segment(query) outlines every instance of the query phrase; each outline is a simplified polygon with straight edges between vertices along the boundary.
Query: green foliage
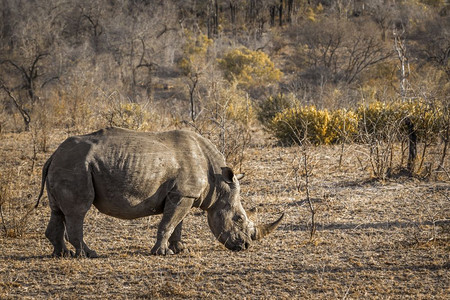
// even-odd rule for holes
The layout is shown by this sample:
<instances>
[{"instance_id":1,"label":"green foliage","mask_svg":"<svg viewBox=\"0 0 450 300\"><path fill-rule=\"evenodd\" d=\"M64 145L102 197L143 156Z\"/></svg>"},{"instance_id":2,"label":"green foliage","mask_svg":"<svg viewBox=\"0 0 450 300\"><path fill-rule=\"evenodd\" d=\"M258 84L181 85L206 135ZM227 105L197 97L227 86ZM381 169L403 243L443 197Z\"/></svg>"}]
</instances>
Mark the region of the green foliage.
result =
<instances>
[{"instance_id":1,"label":"green foliage","mask_svg":"<svg viewBox=\"0 0 450 300\"><path fill-rule=\"evenodd\" d=\"M420 100L413 100L415 101L401 102L403 101L387 102L375 101L365 105L360 105L357 110L360 120L359 129L366 134L377 139L383 140L395 135L399 137L407 135L408 130L405 125L408 118L413 125L418 141L430 141L437 138L441 129L442 119L442 108L438 105L432 105Z\"/></svg>"},{"instance_id":2,"label":"green foliage","mask_svg":"<svg viewBox=\"0 0 450 300\"><path fill-rule=\"evenodd\" d=\"M388 103L379 101L374 101L367 104L360 104L355 113L360 117L359 128L361 136L371 137L372 139L383 140L387 139L392 134L391 131L400 127L401 123L401 113Z\"/></svg>"},{"instance_id":3,"label":"green foliage","mask_svg":"<svg viewBox=\"0 0 450 300\"><path fill-rule=\"evenodd\" d=\"M403 111L406 116L409 117L414 125L418 140L422 142L426 142L435 140L438 136L440 132L443 127L443 109L439 104L435 105L418 100L416 101L404 103L400 107Z\"/></svg>"},{"instance_id":4,"label":"green foliage","mask_svg":"<svg viewBox=\"0 0 450 300\"><path fill-rule=\"evenodd\" d=\"M253 51L246 48L241 48L239 49L234 49L225 54L223 58L218 60L219 66L223 72L225 77L230 83L235 82L247 88L252 87L259 86L276 82L281 79L282 73L279 69L274 66L274 64L264 52L260 51Z\"/></svg>"},{"instance_id":5,"label":"green foliage","mask_svg":"<svg viewBox=\"0 0 450 300\"><path fill-rule=\"evenodd\" d=\"M263 124L265 124L274 118L277 113L281 112L286 109L291 108L295 106L295 99L291 96L287 96L283 94L276 94L278 95L268 97L263 101L259 104L259 108L257 117L259 121Z\"/></svg>"},{"instance_id":6,"label":"green foliage","mask_svg":"<svg viewBox=\"0 0 450 300\"><path fill-rule=\"evenodd\" d=\"M358 115L352 111L341 109L333 111L324 110L320 110L313 106L306 106L287 109L275 116L269 124L268 129L283 143L290 144L294 142L299 143L305 140L314 144L331 144L344 141L351 139L356 135L358 128Z\"/></svg>"}]
</instances>

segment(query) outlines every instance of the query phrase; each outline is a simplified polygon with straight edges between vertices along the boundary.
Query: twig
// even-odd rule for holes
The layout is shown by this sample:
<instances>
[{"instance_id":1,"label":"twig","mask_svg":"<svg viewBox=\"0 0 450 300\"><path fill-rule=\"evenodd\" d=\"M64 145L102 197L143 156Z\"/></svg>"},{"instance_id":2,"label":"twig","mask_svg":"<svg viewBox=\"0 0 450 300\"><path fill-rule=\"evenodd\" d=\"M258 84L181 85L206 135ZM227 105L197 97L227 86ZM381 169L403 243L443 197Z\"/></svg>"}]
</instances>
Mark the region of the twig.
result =
<instances>
[{"instance_id":1,"label":"twig","mask_svg":"<svg viewBox=\"0 0 450 300\"><path fill-rule=\"evenodd\" d=\"M3 228L5 232L5 236L7 236L8 233L6 225L4 219L3 213L2 204L0 204L0 215L2 222Z\"/></svg>"},{"instance_id":2,"label":"twig","mask_svg":"<svg viewBox=\"0 0 450 300\"><path fill-rule=\"evenodd\" d=\"M315 234L316 230L315 217L316 211L313 204L310 196L309 183L309 179L310 173L308 169L308 165L307 154L306 149L304 148L303 152L303 156L304 166L303 164L305 175L305 184L306 198L308 202L311 214L311 226L310 237L310 241L312 240Z\"/></svg>"}]
</instances>

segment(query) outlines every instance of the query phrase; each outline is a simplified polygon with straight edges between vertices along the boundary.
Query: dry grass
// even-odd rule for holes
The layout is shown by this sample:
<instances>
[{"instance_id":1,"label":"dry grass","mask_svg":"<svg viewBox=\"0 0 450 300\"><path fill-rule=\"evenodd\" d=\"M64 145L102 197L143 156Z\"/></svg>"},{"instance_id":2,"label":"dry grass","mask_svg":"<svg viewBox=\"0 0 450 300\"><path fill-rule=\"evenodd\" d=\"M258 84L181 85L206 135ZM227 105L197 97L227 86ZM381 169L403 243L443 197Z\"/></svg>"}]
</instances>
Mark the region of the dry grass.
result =
<instances>
[{"instance_id":1,"label":"dry grass","mask_svg":"<svg viewBox=\"0 0 450 300\"><path fill-rule=\"evenodd\" d=\"M317 231L313 240L309 241L309 209L303 192L297 193L295 178L302 178L293 168L300 155L297 148L272 147L268 141L253 145L246 153L247 161L243 166L246 176L242 182L242 197L245 208L255 208L256 214L252 217L257 221L274 220L274 214L284 211L286 215L284 223L269 237L253 245L248 251L236 253L228 251L215 240L207 225L205 213L194 209L185 222L184 237L191 252L167 257L150 256L149 252L155 240L156 230L160 217L145 218L132 221L119 220L100 214L93 208L88 215L85 224L86 242L102 256L97 259L49 259L52 249L44 234L50 213L48 205L42 205L30 215L18 234L6 236L4 230L0 228L0 299L26 298L30 299L129 298L247 298L352 299L447 298L450 291L449 254L450 183L446 181L430 182L407 178L400 178L384 182L370 180L364 159L357 146L349 146L340 169L338 165L340 147L310 148L314 166L310 184L310 192L316 208ZM29 133L16 134L4 134L0 136L1 174L0 182L5 192L3 208L5 226L9 228L27 211L26 205L33 203L40 185L40 169L50 153L37 153L36 167L32 168L33 149ZM63 133L49 133L49 149L53 150L65 137Z\"/></svg>"}]
</instances>

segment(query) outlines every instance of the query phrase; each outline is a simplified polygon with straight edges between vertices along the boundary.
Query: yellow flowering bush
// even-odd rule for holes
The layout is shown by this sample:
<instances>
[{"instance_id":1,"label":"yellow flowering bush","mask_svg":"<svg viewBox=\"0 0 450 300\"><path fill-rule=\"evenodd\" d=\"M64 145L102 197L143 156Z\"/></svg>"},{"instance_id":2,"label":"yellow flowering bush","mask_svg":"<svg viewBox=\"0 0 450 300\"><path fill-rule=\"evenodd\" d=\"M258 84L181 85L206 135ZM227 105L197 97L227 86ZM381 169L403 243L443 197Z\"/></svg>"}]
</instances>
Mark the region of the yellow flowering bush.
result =
<instances>
[{"instance_id":1,"label":"yellow flowering bush","mask_svg":"<svg viewBox=\"0 0 450 300\"><path fill-rule=\"evenodd\" d=\"M406 116L410 118L415 130L417 136L420 141L431 141L436 139L439 135L440 131L443 127L443 109L438 105L432 105L420 100L408 102L398 104L401 109Z\"/></svg>"},{"instance_id":2,"label":"yellow flowering bush","mask_svg":"<svg viewBox=\"0 0 450 300\"><path fill-rule=\"evenodd\" d=\"M393 134L392 130L393 130L399 133L398 129L400 128L401 122L401 113L390 103L375 101L367 104L362 104L358 106L356 113L359 117L359 129L361 136L365 136L381 140L385 139Z\"/></svg>"},{"instance_id":3,"label":"yellow flowering bush","mask_svg":"<svg viewBox=\"0 0 450 300\"><path fill-rule=\"evenodd\" d=\"M331 143L331 139L328 133L329 129L330 116L327 110L319 110L314 106L306 106L302 107L289 108L275 115L269 125L269 129L281 142L289 144L294 143L301 143L305 140L315 144L327 144Z\"/></svg>"},{"instance_id":4,"label":"yellow flowering bush","mask_svg":"<svg viewBox=\"0 0 450 300\"><path fill-rule=\"evenodd\" d=\"M419 142L430 142L437 139L443 127L443 108L436 104L432 105L419 99L414 101L400 102L386 102L376 101L366 104L359 105L355 110L340 109L332 111L318 109L314 106L299 106L292 108L287 108L277 114L265 125L281 142L289 144L293 143L301 143L304 139L314 144L331 144L340 142L357 140L361 141L374 140L382 141L388 139L397 141L411 133L407 125L409 120L412 125Z\"/></svg>"},{"instance_id":5,"label":"yellow flowering bush","mask_svg":"<svg viewBox=\"0 0 450 300\"><path fill-rule=\"evenodd\" d=\"M353 141L358 133L358 129L359 117L354 111L345 109L338 109L331 112L330 117L329 128L327 131L329 138L330 143L334 143L348 141Z\"/></svg>"},{"instance_id":6,"label":"yellow flowering bush","mask_svg":"<svg viewBox=\"0 0 450 300\"><path fill-rule=\"evenodd\" d=\"M221 68L224 73L224 77L231 83L236 81L239 84L246 87L256 86L279 81L281 79L282 73L279 69L274 66L274 64L264 52L260 51L253 51L246 48L242 48L238 49L234 49L225 54L223 58L218 60L219 67Z\"/></svg>"},{"instance_id":7,"label":"yellow flowering bush","mask_svg":"<svg viewBox=\"0 0 450 300\"><path fill-rule=\"evenodd\" d=\"M207 55L209 47L213 44L213 40L209 39L206 35L202 34L196 35L190 31L185 30L184 34L185 34L186 39L185 43L182 48L183 52L183 56L178 63L178 65L185 75L188 75L197 72L199 68L203 68L206 63Z\"/></svg>"}]
</instances>

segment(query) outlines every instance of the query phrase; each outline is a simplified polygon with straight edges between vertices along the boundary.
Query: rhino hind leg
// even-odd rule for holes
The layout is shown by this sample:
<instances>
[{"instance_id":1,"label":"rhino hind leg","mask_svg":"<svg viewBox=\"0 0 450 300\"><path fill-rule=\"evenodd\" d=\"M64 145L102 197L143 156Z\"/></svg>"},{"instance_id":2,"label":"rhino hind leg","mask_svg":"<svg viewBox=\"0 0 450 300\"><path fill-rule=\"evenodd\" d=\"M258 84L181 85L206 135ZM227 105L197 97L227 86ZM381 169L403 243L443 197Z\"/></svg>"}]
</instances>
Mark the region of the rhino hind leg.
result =
<instances>
[{"instance_id":1,"label":"rhino hind leg","mask_svg":"<svg viewBox=\"0 0 450 300\"><path fill-rule=\"evenodd\" d=\"M72 251L68 250L65 244L64 239L65 226L64 225L64 216L60 210L53 210L52 208L51 217L49 223L46 230L45 234L54 247L54 250L52 254L53 257L68 257L74 255Z\"/></svg>"},{"instance_id":2,"label":"rhino hind leg","mask_svg":"<svg viewBox=\"0 0 450 300\"><path fill-rule=\"evenodd\" d=\"M74 257L83 257L94 258L98 257L97 253L89 248L85 243L83 239L83 226L85 214L77 214L65 216L66 222L66 229L69 242L73 245L76 250Z\"/></svg>"},{"instance_id":3,"label":"rhino hind leg","mask_svg":"<svg viewBox=\"0 0 450 300\"><path fill-rule=\"evenodd\" d=\"M57 245L54 244L57 254L61 252L60 247L61 242L64 242L64 225L68 241L72 244L75 249L75 257L85 256L91 258L98 257L97 253L89 248L85 243L83 239L83 224L85 216L92 205L95 196L95 192L93 188L91 176L87 173L70 173L69 175L64 172L57 172L58 170L53 173L51 177L49 176L47 188L49 196L49 202L52 209L52 217L49 224L49 228L54 228L49 231L50 242L56 241ZM67 249L64 244L61 249L64 256ZM73 184L78 182L78 186Z\"/></svg>"}]
</instances>

